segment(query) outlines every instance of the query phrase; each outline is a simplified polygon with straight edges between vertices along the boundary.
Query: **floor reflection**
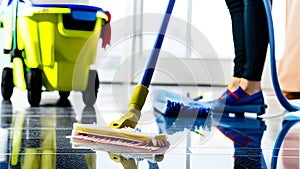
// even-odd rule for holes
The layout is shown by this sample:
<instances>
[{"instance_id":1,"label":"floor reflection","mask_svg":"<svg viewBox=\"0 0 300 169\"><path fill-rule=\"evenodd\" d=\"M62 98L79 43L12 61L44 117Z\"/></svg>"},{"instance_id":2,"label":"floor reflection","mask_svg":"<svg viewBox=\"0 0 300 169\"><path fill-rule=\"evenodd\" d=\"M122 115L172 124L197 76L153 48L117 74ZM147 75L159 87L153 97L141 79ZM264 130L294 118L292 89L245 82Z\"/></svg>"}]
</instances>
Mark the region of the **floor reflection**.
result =
<instances>
[{"instance_id":1,"label":"floor reflection","mask_svg":"<svg viewBox=\"0 0 300 169\"><path fill-rule=\"evenodd\" d=\"M65 108L70 106L70 102L67 100L57 102L61 107L45 105L37 108L30 108L23 110L15 110L13 113L11 102L7 101L2 101L1 110L1 128L6 129L9 135L6 139L8 148L6 152L11 155L6 156L4 162L1 162L1 168L50 168L48 169L57 168L95 168L95 152L87 149L73 149L68 138L65 137L71 134L72 126L75 121L76 123L76 116L72 108ZM82 120L88 122L96 120L95 111L87 107L83 113L89 113L88 117Z\"/></svg>"},{"instance_id":2,"label":"floor reflection","mask_svg":"<svg viewBox=\"0 0 300 169\"><path fill-rule=\"evenodd\" d=\"M225 136L233 142L234 148L234 168L267 168L267 167L261 147L261 143L263 135L266 129L266 123L261 119L257 119L242 117L230 117L224 113L216 126Z\"/></svg>"},{"instance_id":3,"label":"floor reflection","mask_svg":"<svg viewBox=\"0 0 300 169\"><path fill-rule=\"evenodd\" d=\"M299 168L299 132L299 128L295 127L299 124L300 120L299 111L297 112L289 112L285 117L282 123L282 128L279 133L275 142L272 157L271 167L272 169L276 169L278 166L278 162L280 158L282 160L282 164L284 168Z\"/></svg>"},{"instance_id":4,"label":"floor reflection","mask_svg":"<svg viewBox=\"0 0 300 169\"><path fill-rule=\"evenodd\" d=\"M232 118L230 114L215 114L211 117L207 118L182 118L166 117L156 114L156 119L160 129L160 132L165 132L169 134L173 134L180 131L187 129L194 132L200 129L203 131L211 131L212 127L215 127L221 132L229 139L231 140L234 146L234 168L267 168L263 153L261 146L262 137L267 127L265 123L262 119L256 118L250 118L238 116Z\"/></svg>"},{"instance_id":5,"label":"floor reflection","mask_svg":"<svg viewBox=\"0 0 300 169\"><path fill-rule=\"evenodd\" d=\"M0 155L0 168L8 168L9 161L9 157L7 154L10 150L9 146L8 148L9 140L10 136L9 129L11 127L12 119L12 105L11 101L4 101L4 99L1 103L1 120L0 132L2 139L1 138Z\"/></svg>"},{"instance_id":6,"label":"floor reflection","mask_svg":"<svg viewBox=\"0 0 300 169\"><path fill-rule=\"evenodd\" d=\"M267 97L268 102L268 111L264 120L247 117L235 117L229 114L220 115L216 114L207 118L171 118L165 117L158 113L148 109L144 112L143 116L145 123L139 125L148 132L166 133L171 137L179 133L188 131L188 134L182 134L174 146L162 156L146 156L139 154L125 156L103 152L93 151L89 149L75 149L66 136L70 136L74 122L91 124L95 122L99 124L108 125L110 121L115 119L121 114L114 109L114 102L127 103L123 99L111 94L109 90L103 89L102 94L95 107L85 107L73 99L67 100L58 100L54 97L50 96L44 99L40 107L32 108L19 98L13 98L12 102L6 101L1 101L1 117L0 132L1 136L0 147L0 168L124 168L166 168L196 168L205 167L218 168L271 168L271 160L274 169L274 163L279 168L299 168L299 136L300 130L298 126L300 118L286 118L282 124L282 112L284 111L273 96ZM120 97L124 91L120 90ZM280 136L276 136L281 129ZM276 145L273 149L276 138ZM148 105L146 108L152 107Z\"/></svg>"},{"instance_id":7,"label":"floor reflection","mask_svg":"<svg viewBox=\"0 0 300 169\"><path fill-rule=\"evenodd\" d=\"M66 168L78 168L82 169L87 168L96 168L96 152L86 148L84 149L73 148L69 139L65 136L70 136L72 131L73 123L77 122L90 124L97 121L96 112L94 107L84 107L82 110L80 120L76 117L77 115L71 106L69 100L60 100L55 104L44 104L39 107L32 107L27 109L13 110L12 105L10 101L2 101L1 110L1 129L7 131L7 135L5 139L7 140L7 146L2 141L2 147L7 147L4 154L8 154L3 158L1 158L1 168L39 168L43 169ZM135 154L123 156L116 154L111 154L107 152L107 154L113 163L120 163L124 169L131 169L138 168L138 164L143 160L147 162L149 169L155 169L159 168L158 163L163 161L164 155L139 154Z\"/></svg>"}]
</instances>

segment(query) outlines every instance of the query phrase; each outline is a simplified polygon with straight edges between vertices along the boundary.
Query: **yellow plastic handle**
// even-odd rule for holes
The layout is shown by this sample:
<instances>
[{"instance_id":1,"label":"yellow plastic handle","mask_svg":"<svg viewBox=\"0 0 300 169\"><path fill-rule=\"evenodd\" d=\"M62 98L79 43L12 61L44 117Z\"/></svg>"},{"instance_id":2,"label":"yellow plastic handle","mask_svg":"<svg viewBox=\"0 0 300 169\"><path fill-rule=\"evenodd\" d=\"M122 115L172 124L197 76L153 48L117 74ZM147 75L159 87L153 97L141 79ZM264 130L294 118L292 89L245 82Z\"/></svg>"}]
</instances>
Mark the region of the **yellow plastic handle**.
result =
<instances>
[{"instance_id":1,"label":"yellow plastic handle","mask_svg":"<svg viewBox=\"0 0 300 169\"><path fill-rule=\"evenodd\" d=\"M148 91L147 87L144 86L139 84L139 85L136 86L132 94L127 110L125 113L119 120L115 121L112 122L109 127L119 129L119 128L128 127L135 128L135 127L139 120L141 115L141 110L145 102L147 95L149 91Z\"/></svg>"}]
</instances>

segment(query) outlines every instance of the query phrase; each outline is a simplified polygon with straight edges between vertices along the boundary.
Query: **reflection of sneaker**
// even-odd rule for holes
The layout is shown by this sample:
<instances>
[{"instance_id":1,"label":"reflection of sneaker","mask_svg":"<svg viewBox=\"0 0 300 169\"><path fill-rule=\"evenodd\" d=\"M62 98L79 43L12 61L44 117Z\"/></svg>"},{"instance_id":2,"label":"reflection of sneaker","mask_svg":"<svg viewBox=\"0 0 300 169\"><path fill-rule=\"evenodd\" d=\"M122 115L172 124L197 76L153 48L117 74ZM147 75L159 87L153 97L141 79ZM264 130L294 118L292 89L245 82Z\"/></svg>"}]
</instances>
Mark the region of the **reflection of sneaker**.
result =
<instances>
[{"instance_id":1,"label":"reflection of sneaker","mask_svg":"<svg viewBox=\"0 0 300 169\"><path fill-rule=\"evenodd\" d=\"M228 138L233 141L235 150L234 152L235 164L235 168L267 168L265 162L261 147L261 142L264 131L266 128L265 122L261 120L245 118L237 117L231 118L227 115L223 115L218 123L216 127Z\"/></svg>"},{"instance_id":2,"label":"reflection of sneaker","mask_svg":"<svg viewBox=\"0 0 300 169\"><path fill-rule=\"evenodd\" d=\"M218 126L217 128L228 138L233 141L235 147L248 147L255 148L260 147L262 134L257 132L257 130L251 130L253 131L246 129L238 129L238 131L235 129L233 129L221 127Z\"/></svg>"},{"instance_id":3,"label":"reflection of sneaker","mask_svg":"<svg viewBox=\"0 0 300 169\"><path fill-rule=\"evenodd\" d=\"M235 147L260 147L261 140L263 135L264 131L266 128L265 122L261 120L248 118L240 117L229 117L228 115L224 114L223 114L220 119L219 121L214 122L217 127L223 134L234 142Z\"/></svg>"},{"instance_id":4,"label":"reflection of sneaker","mask_svg":"<svg viewBox=\"0 0 300 169\"><path fill-rule=\"evenodd\" d=\"M267 167L262 151L263 150L259 148L255 149L251 148L252 149L245 148L241 148L239 149L235 149L234 160L234 168L238 168L241 169L245 168L246 169L250 168L259 169L267 169Z\"/></svg>"}]
</instances>

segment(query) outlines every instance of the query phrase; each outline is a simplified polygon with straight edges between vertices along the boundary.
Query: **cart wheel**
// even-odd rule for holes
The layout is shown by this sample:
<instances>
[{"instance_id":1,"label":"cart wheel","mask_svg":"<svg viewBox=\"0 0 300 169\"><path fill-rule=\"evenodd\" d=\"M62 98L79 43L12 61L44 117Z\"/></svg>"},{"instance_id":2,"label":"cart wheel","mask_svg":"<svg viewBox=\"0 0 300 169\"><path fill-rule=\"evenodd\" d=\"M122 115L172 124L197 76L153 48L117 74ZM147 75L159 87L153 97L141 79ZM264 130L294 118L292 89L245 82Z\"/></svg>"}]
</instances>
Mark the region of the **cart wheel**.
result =
<instances>
[{"instance_id":1,"label":"cart wheel","mask_svg":"<svg viewBox=\"0 0 300 169\"><path fill-rule=\"evenodd\" d=\"M93 106L96 101L97 97L98 90L99 86L99 81L98 74L96 70L90 70L88 80L87 88L86 90L82 92L83 102L84 102L86 106Z\"/></svg>"},{"instance_id":2,"label":"cart wheel","mask_svg":"<svg viewBox=\"0 0 300 169\"><path fill-rule=\"evenodd\" d=\"M67 99L69 97L70 93L70 91L59 91L60 100L61 99Z\"/></svg>"},{"instance_id":3,"label":"cart wheel","mask_svg":"<svg viewBox=\"0 0 300 169\"><path fill-rule=\"evenodd\" d=\"M12 68L9 68L7 67L3 69L2 75L1 88L1 92L4 100L10 100L10 99L12 95L14 86L13 81L13 73Z\"/></svg>"},{"instance_id":4,"label":"cart wheel","mask_svg":"<svg viewBox=\"0 0 300 169\"><path fill-rule=\"evenodd\" d=\"M27 83L28 97L28 101L32 107L38 107L41 99L42 85L42 73L40 69L36 68L35 69L31 69L28 73L27 71Z\"/></svg>"}]
</instances>

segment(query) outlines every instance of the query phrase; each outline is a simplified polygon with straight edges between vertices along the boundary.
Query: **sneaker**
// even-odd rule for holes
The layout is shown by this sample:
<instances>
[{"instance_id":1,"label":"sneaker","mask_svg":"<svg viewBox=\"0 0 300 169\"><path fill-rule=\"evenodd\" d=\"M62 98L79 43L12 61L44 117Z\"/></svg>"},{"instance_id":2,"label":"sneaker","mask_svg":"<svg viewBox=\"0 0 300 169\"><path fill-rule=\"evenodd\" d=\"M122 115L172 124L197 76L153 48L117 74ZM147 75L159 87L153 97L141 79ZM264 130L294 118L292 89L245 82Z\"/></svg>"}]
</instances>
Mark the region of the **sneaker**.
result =
<instances>
[{"instance_id":1,"label":"sneaker","mask_svg":"<svg viewBox=\"0 0 300 169\"><path fill-rule=\"evenodd\" d=\"M256 93L252 95L250 95L244 91L240 86L236 91L232 92L228 90L228 94L222 96L216 100L200 103L207 107L211 107L212 108L214 112L238 113L242 113L247 112L251 113L264 114L265 112L265 108L267 107L264 102L264 99L262 91Z\"/></svg>"}]
</instances>

